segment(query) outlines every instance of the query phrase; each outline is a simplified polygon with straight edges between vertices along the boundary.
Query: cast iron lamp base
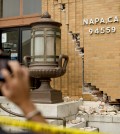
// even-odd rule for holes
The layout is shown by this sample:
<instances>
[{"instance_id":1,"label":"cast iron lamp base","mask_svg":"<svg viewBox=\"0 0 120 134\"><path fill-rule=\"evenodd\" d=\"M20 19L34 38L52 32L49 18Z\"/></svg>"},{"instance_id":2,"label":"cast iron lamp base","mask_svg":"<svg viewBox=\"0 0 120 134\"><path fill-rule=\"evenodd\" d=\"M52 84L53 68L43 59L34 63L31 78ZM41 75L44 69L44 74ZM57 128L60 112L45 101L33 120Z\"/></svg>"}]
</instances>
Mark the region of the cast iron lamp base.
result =
<instances>
[{"instance_id":1,"label":"cast iron lamp base","mask_svg":"<svg viewBox=\"0 0 120 134\"><path fill-rule=\"evenodd\" d=\"M32 98L33 102L40 103L58 103L63 102L62 97L62 92L54 89L50 86L50 78L56 78L61 76L65 74L66 70L67 62L68 64L68 59L69 59L67 55L60 55L59 57L58 64L51 63L47 64L49 63L35 62L30 62L31 57L29 56L25 56L24 59L25 65L29 67L30 76L34 78L39 78L41 83L41 86L37 89L33 91L32 90L31 96L31 100ZM61 61L64 60L64 62Z\"/></svg>"},{"instance_id":2,"label":"cast iron lamp base","mask_svg":"<svg viewBox=\"0 0 120 134\"><path fill-rule=\"evenodd\" d=\"M63 102L62 97L62 92L57 90L54 90L50 85L50 79L46 79L44 80L40 80L41 84L41 86L37 89L31 92L31 97L33 102L38 103L48 103L46 104L58 103Z\"/></svg>"}]
</instances>

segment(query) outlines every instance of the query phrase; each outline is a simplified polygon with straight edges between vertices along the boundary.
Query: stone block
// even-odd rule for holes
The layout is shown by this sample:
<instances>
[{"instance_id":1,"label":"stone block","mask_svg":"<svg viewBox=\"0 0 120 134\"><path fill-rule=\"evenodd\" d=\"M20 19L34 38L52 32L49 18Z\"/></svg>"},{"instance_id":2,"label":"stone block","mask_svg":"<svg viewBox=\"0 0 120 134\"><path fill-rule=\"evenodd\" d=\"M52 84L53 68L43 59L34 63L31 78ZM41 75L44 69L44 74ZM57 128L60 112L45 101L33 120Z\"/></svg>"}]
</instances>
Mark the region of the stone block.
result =
<instances>
[{"instance_id":1,"label":"stone block","mask_svg":"<svg viewBox=\"0 0 120 134\"><path fill-rule=\"evenodd\" d=\"M4 107L8 110L15 113L19 114L23 114L21 110L18 108L20 107L18 107L14 104L8 100L4 97L0 97L0 102L2 105ZM15 116L13 115L8 113L1 109L0 110L0 115L3 116Z\"/></svg>"},{"instance_id":2,"label":"stone block","mask_svg":"<svg viewBox=\"0 0 120 134\"><path fill-rule=\"evenodd\" d=\"M68 128L79 128L86 127L86 122L82 122L75 124L69 123L65 126Z\"/></svg>"},{"instance_id":3,"label":"stone block","mask_svg":"<svg viewBox=\"0 0 120 134\"><path fill-rule=\"evenodd\" d=\"M83 105L95 108L96 108L97 106L98 108L101 103L101 101L93 102L95 101L85 101L84 100Z\"/></svg>"},{"instance_id":4,"label":"stone block","mask_svg":"<svg viewBox=\"0 0 120 134\"><path fill-rule=\"evenodd\" d=\"M79 129L83 131L94 132L98 132L98 128L90 127L83 127L85 128L81 128Z\"/></svg>"},{"instance_id":5,"label":"stone block","mask_svg":"<svg viewBox=\"0 0 120 134\"><path fill-rule=\"evenodd\" d=\"M120 115L115 115L111 116L113 117L113 122L117 122L118 123L119 122L120 124Z\"/></svg>"},{"instance_id":6,"label":"stone block","mask_svg":"<svg viewBox=\"0 0 120 134\"><path fill-rule=\"evenodd\" d=\"M103 133L114 134L120 134L120 123L113 123L99 122L90 122L89 121L88 126L92 126L98 128L99 128L99 132Z\"/></svg>"},{"instance_id":7,"label":"stone block","mask_svg":"<svg viewBox=\"0 0 120 134\"><path fill-rule=\"evenodd\" d=\"M112 116L106 115L89 115L89 121L93 122L91 121L102 122L112 122L112 118L113 120Z\"/></svg>"},{"instance_id":8,"label":"stone block","mask_svg":"<svg viewBox=\"0 0 120 134\"><path fill-rule=\"evenodd\" d=\"M63 120L56 120L52 119L54 120L47 119L47 122L48 120L49 124L58 125L62 125L63 127ZM66 125L67 123L67 122L76 118L75 114L74 116L72 116L66 117Z\"/></svg>"},{"instance_id":9,"label":"stone block","mask_svg":"<svg viewBox=\"0 0 120 134\"><path fill-rule=\"evenodd\" d=\"M86 119L84 120L87 121L88 121L89 117L89 115L85 113L79 117Z\"/></svg>"},{"instance_id":10,"label":"stone block","mask_svg":"<svg viewBox=\"0 0 120 134\"><path fill-rule=\"evenodd\" d=\"M79 102L78 101L75 101L71 102L66 102L54 104L36 104L37 107L42 113L45 117L61 117L59 118L67 117L77 114L79 105Z\"/></svg>"},{"instance_id":11,"label":"stone block","mask_svg":"<svg viewBox=\"0 0 120 134\"><path fill-rule=\"evenodd\" d=\"M43 116L48 117L61 117L59 118L67 117L65 118L70 117L76 115L78 111L78 108L81 103L82 102L76 101L73 101L69 102L65 102L53 104L41 104L39 103L35 104L38 109L40 110L43 115ZM21 114L22 114L22 111L15 105L11 102L9 101L4 97L0 97L0 101L3 106L9 110L16 113ZM14 115L10 115L6 112L2 110L0 110L0 115L7 115L12 116Z\"/></svg>"}]
</instances>

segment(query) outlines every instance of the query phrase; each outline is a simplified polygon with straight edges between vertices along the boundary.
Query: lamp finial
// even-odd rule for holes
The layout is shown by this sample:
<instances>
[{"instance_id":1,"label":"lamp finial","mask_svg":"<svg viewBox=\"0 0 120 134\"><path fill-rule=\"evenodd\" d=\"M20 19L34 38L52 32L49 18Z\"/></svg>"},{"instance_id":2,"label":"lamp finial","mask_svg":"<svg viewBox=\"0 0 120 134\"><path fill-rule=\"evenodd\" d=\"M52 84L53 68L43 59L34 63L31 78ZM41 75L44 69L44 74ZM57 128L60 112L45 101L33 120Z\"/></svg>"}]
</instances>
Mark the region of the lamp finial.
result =
<instances>
[{"instance_id":1,"label":"lamp finial","mask_svg":"<svg viewBox=\"0 0 120 134\"><path fill-rule=\"evenodd\" d=\"M41 18L51 18L51 15L46 11L42 14Z\"/></svg>"}]
</instances>

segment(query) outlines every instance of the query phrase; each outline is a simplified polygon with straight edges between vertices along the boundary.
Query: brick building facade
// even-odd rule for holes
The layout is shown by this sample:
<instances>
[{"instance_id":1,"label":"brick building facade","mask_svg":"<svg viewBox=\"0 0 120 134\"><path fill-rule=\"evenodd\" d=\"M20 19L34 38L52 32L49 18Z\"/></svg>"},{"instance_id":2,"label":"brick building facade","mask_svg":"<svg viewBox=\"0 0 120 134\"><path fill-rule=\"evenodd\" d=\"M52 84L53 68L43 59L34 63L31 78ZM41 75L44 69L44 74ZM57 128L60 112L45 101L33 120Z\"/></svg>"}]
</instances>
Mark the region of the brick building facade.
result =
<instances>
[{"instance_id":1,"label":"brick building facade","mask_svg":"<svg viewBox=\"0 0 120 134\"><path fill-rule=\"evenodd\" d=\"M72 41L72 37L68 33L67 23L69 26L69 30L75 33L80 33L80 41L81 47L84 47L84 74L85 80L84 78L85 83L90 83L106 93L114 99L119 98L120 94L120 38L119 40L120 32L119 25L120 9L120 0L105 0L107 1L101 0L102 1L94 0L43 0L43 4L42 9L43 11L48 10L52 16L53 19L62 23L62 53L69 55L69 63L66 75L60 78L55 80L53 84L56 88L61 88L64 94L64 95L68 95L73 96L81 95L82 83L82 61L80 56L75 50L75 45ZM60 10L61 4L65 4L65 11Z\"/></svg>"},{"instance_id":2,"label":"brick building facade","mask_svg":"<svg viewBox=\"0 0 120 134\"><path fill-rule=\"evenodd\" d=\"M69 33L70 31L73 33L80 33L80 46L84 48L84 83L90 83L106 93L114 99L119 98L120 92L120 41L119 37L120 33L119 23L120 15L120 1L118 0L58 0L35 0L34 4L38 5L39 1L41 6L37 6L38 10L33 9L31 5L33 5L33 0L28 0L30 4L26 4L27 0L17 0L19 3L20 12L19 10L19 16L11 17L4 17L3 11L4 2L10 2L10 0L0 0L0 16L4 18L0 19L0 29L2 33L6 32L10 28L17 30L21 33L24 27L28 27L32 21L33 22L38 21L41 13L41 9L38 9L42 7L42 12L47 10L51 15L53 19L62 23L61 31L62 33L62 38L61 43L62 45L61 50L63 54L67 54L69 57L69 63L67 67L67 71L65 75L60 78L53 79L52 83L53 87L63 92L63 96L82 96L82 90L82 61L81 57L78 52L75 51L75 42L72 41L72 37ZM25 45L30 45L30 35L29 36L29 41L28 39L21 41L23 44L18 43L21 49L17 56L21 55L24 50ZM23 31L23 33L27 32L30 34L30 29L25 29L26 31ZM15 0L11 0L11 4L13 1L13 5ZM31 7L31 11L27 11L26 9L30 9ZM22 61L22 56L19 60ZM34 10L33 14L30 13ZM7 8L8 10L13 8ZM61 8L65 8L64 10ZM26 6L25 8L24 3Z\"/></svg>"}]
</instances>

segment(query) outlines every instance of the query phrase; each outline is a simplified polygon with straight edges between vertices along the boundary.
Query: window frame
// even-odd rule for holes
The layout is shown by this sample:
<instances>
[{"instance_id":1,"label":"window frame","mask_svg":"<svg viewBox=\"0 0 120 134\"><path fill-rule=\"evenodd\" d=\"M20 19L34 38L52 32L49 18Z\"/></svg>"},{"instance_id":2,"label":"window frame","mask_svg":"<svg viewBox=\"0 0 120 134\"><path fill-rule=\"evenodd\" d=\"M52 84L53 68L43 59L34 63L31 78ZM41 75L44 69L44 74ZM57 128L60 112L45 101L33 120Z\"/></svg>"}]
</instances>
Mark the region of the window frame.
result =
<instances>
[{"instance_id":1,"label":"window frame","mask_svg":"<svg viewBox=\"0 0 120 134\"><path fill-rule=\"evenodd\" d=\"M11 27L25 26L29 25L34 22L38 21L41 15L40 13L35 13L27 15L23 15L23 0L20 0L20 16L15 16L3 18L0 18L0 28ZM41 7L41 12L42 10L42 5ZM42 0L41 0L41 4L42 4ZM0 0L0 1L4 1L2 0ZM2 11L2 8L1 9Z\"/></svg>"},{"instance_id":2,"label":"window frame","mask_svg":"<svg viewBox=\"0 0 120 134\"><path fill-rule=\"evenodd\" d=\"M18 61L22 63L22 31L27 30L31 30L31 27L27 26L25 27L18 27L4 28L0 29L0 45L1 43L0 50L2 47L2 39L1 39L3 31L4 32L17 31L18 31L18 37L19 35L18 40Z\"/></svg>"},{"instance_id":3,"label":"window frame","mask_svg":"<svg viewBox=\"0 0 120 134\"><path fill-rule=\"evenodd\" d=\"M35 15L35 16L40 14L38 13L33 13L28 15L24 15L23 12L23 0L20 0L20 6L19 4L20 8L19 14L20 12L19 16L17 16L5 17L6 18L1 17L0 19L13 18L23 17L27 17ZM3 3L3 0L0 1L2 3L1 6L1 15L0 16L2 16L3 12L3 5L2 7ZM41 0L40 0L41 2L43 1Z\"/></svg>"}]
</instances>

